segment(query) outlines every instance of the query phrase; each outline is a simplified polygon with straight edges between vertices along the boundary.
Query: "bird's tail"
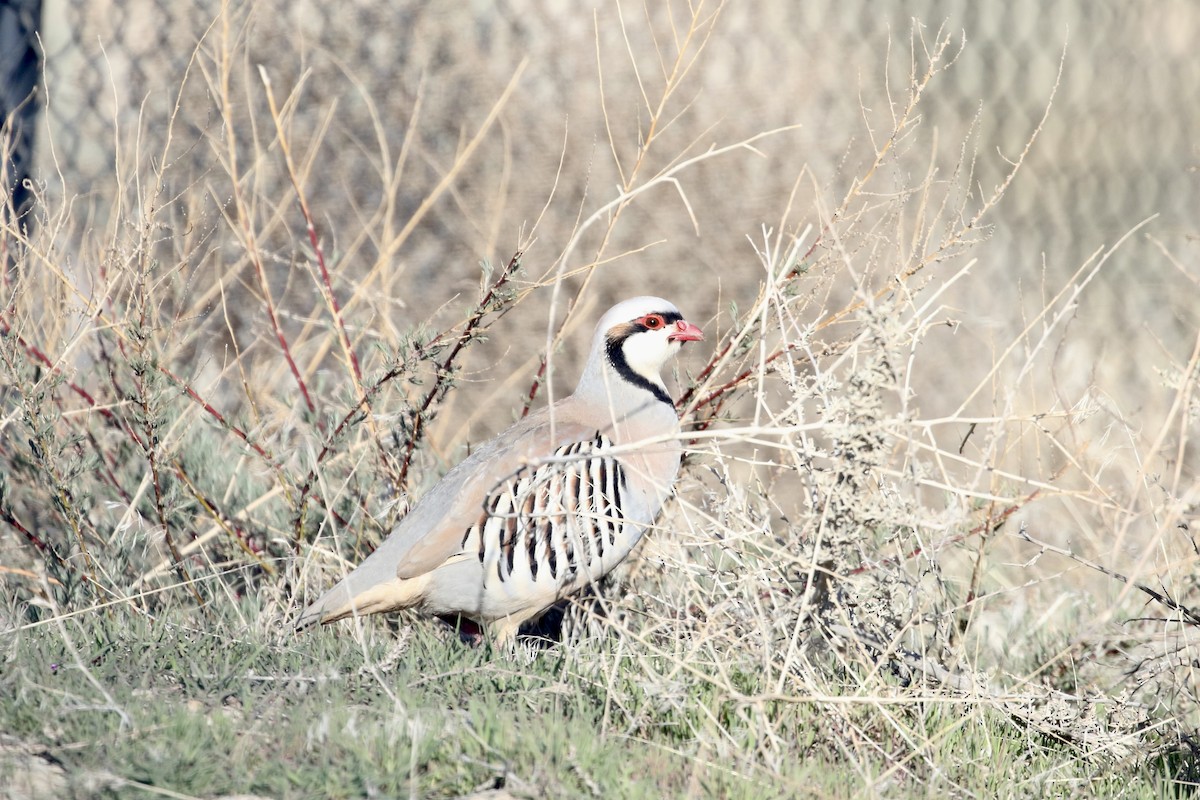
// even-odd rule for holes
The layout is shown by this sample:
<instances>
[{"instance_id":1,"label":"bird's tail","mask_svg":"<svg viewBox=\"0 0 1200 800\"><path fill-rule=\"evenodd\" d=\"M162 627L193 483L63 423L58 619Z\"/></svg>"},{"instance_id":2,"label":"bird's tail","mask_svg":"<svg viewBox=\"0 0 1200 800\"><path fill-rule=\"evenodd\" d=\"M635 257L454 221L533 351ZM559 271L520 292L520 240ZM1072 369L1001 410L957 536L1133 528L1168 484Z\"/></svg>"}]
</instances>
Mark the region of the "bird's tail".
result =
<instances>
[{"instance_id":1,"label":"bird's tail","mask_svg":"<svg viewBox=\"0 0 1200 800\"><path fill-rule=\"evenodd\" d=\"M355 570L312 604L301 614L296 623L296 630L299 631L318 623L327 624L352 615L366 615L398 610L411 607L419 603L423 596L430 578L426 574L409 580L393 577L380 581L363 580L366 576Z\"/></svg>"}]
</instances>

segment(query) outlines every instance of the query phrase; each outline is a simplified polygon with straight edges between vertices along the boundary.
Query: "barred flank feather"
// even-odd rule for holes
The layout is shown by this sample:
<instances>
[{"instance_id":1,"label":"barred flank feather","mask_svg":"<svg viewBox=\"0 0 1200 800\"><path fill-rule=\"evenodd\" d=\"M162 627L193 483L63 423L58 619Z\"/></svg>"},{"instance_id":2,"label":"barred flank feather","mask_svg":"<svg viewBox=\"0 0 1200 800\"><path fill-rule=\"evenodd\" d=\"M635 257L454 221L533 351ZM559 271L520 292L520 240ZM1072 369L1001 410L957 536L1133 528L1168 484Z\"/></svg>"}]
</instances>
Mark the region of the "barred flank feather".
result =
<instances>
[{"instance_id":1,"label":"barred flank feather","mask_svg":"<svg viewBox=\"0 0 1200 800\"><path fill-rule=\"evenodd\" d=\"M599 577L606 547L615 548L624 525L620 488L627 480L620 462L603 452L614 445L606 436L597 432L592 440L569 443L555 451L551 459L531 471L525 469L503 481L485 500L480 518L463 534L463 547L474 538L476 555L481 564L494 563L495 577L506 582L523 563L528 566L531 581L548 580L559 584L560 578L580 574Z\"/></svg>"}]
</instances>

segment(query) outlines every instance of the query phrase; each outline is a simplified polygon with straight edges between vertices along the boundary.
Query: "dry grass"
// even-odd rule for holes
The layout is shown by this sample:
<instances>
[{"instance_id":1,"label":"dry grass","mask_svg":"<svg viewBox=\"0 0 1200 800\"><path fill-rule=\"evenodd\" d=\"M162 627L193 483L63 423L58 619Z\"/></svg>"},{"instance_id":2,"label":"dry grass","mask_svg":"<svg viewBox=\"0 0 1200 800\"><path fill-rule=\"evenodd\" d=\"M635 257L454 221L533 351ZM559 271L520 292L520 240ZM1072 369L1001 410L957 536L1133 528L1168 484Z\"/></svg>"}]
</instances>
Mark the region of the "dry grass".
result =
<instances>
[{"instance_id":1,"label":"dry grass","mask_svg":"<svg viewBox=\"0 0 1200 800\"><path fill-rule=\"evenodd\" d=\"M751 130L718 122L704 95L728 9L704 3L636 14L618 5L594 17L593 116L603 134L591 151L570 129L523 131L511 108L528 92L525 59L492 81L492 95L454 119L425 103L451 79L434 71L417 81L398 151L383 130L399 123L352 80L375 123L351 158L374 167L370 187L327 180L336 108L313 120L303 71L285 86L251 59L257 21L226 7L197 46L171 120L205 111L216 121L195 143L178 134L120 140L109 209L88 218L64 184L42 184L35 219L5 223L3 248L15 258L0 295L0 498L8 651L26 678L60 645L106 724L73 733L142 741L170 724L146 711L92 644L114 636L146 672L171 671L190 693L186 651L161 633L228 644L237 657L204 650L190 670L220 680L211 697L281 704L252 724L240 712L219 717L234 735L245 722L286 765L348 747L336 792L315 771L290 785L279 775L218 786L170 765L141 774L113 755L104 785L212 794L258 784L282 795L371 794L354 774L401 742L412 749L378 778L393 791L453 795L496 773L514 792L691 794L794 794L824 771L817 792L1033 796L1053 791L1154 796L1167 781L1194 782L1200 550L1195 539L1198 332L1183 318L1192 346L1133 355L1163 363L1162 383L1134 397L1093 362L1097 331L1079 312L1141 220L1071 271L1046 270L1041 285L1016 287L982 261L993 213L1037 144L1040 122L997 180L982 185L977 120L966 122L953 149L920 116L964 45L953 33L915 27L877 65L909 71L861 100L861 128L839 144L840 172L813 170L789 152L790 124ZM566 392L588 327L615 294L664 293L705 323L711 350L688 353L677 380L690 451L678 493L645 546L597 596L567 609L562 643L506 659L456 650L425 623L375 624L294 642L287 627L299 606L383 538L407 505L471 444L530 407ZM63 748L63 735L35 731L26 718L46 696L4 710L26 749ZM713 212L737 205L739 190L770 206L772 223L740 230ZM305 719L313 682L336 684L338 734ZM527 731L561 721L572 750L551 770ZM955 306L963 292L991 297L997 331ZM1162 244L1160 269L1194 286L1199 270ZM387 710L370 736L355 734L354 713L374 703ZM290 688L269 702L252 688L274 671ZM477 263L460 264L438 241L461 235ZM207 742L196 760L236 758ZM151 706L170 693L152 679ZM1015 771L997 788L998 760ZM462 703L468 718L436 710Z\"/></svg>"}]
</instances>

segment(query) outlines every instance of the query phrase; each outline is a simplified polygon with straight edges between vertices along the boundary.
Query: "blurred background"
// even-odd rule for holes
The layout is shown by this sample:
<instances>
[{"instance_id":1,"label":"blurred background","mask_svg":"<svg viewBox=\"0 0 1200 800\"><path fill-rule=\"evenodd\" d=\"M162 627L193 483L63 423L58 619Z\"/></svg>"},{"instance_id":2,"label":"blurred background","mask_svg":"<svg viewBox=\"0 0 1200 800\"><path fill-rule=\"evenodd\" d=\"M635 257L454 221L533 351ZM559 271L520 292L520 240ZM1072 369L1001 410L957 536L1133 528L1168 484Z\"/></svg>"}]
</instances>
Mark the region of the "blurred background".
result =
<instances>
[{"instance_id":1,"label":"blurred background","mask_svg":"<svg viewBox=\"0 0 1200 800\"><path fill-rule=\"evenodd\" d=\"M583 328L614 300L645 292L669 297L716 336L728 329L730 306L752 302L764 273L750 241L762 242L763 227L815 237L881 147L907 101L913 58L945 31L954 34L955 63L928 84L915 117L862 205L912 188L928 175L969 214L992 194L1046 120L1004 199L983 220L969 281L945 281L967 258L935 259L924 280L937 282L945 318L962 323L938 333L938 356L918 360L911 376L922 416L993 412L1013 369L1045 370L1004 407L1017 416L1098 404L1123 424L1170 404L1198 322L1196 211L1200 200L1199 5L1185 1L1141 2L879 3L815 0L702 6L716 23L698 28L704 55L677 63L676 51L694 52L679 4L507 2L214 2L18 0L4 4L0 25L15 157L8 167L15 203L54 210L26 217L74 253L66 268L81 272L143 247L207 305L185 317L198 382L224 385L234 406L241 391L216 358L237 330L269 338L258 301L238 304L238 292L257 292L246 258L244 224L254 230L289 336L305 328L319 291L296 265L312 260L303 220L269 120L265 76L279 105L318 233L358 342L392 344L418 325L445 328L460 321L479 294L482 261L499 266L532 234L522 277L538 313L509 314L469 356L468 384L447 399L467 410L441 415L439 440L477 439L502 427L525 396L545 345L553 275L563 272L567 298L579 292ZM1070 311L1070 337L1036 365L999 359L1084 264L1153 216L1117 249ZM619 225L587 229L566 264L559 261L583 217L678 161L769 132L749 146L703 161L624 208ZM909 257L893 249L904 220L884 233L856 269L886 277ZM814 323L873 281L862 279L813 289L826 295L808 308ZM222 315L203 287L217 275L240 275ZM562 355L571 377L588 337L566 336ZM653 106L680 69L688 73L661 109ZM1061 462L1054 456L1019 468L1049 475ZM237 211L233 179L254 202Z\"/></svg>"},{"instance_id":2,"label":"blurred background","mask_svg":"<svg viewBox=\"0 0 1200 800\"><path fill-rule=\"evenodd\" d=\"M73 198L73 225L104 231L143 154L165 168L162 198L179 197L197 236L221 227L229 202L220 100L214 88L216 52L234 46L232 134L250 149L239 166L256 191L285 200L289 185L279 160L254 149L272 134L250 123L264 106L260 66L280 99L289 97L292 144L312 160L306 186L317 225L344 281L379 267L403 282L383 312L400 329L478 285L479 261L506 262L524 229L541 217L526 269L538 276L557 258L578 218L610 199L619 180L608 131L627 171L635 159L648 81L661 83L667 42L652 40L674 14L669 4L509 2L217 2L14 0L2 11L8 109L36 83L35 103L25 104L16 173L27 170L48 198ZM981 358L1026 324L1023 295L1036 307L1099 248L1112 245L1139 221L1158 215L1115 254L1077 322L1093 331L1094 351L1077 353L1085 383L1106 372L1118 388L1155 380L1131 353L1167 347L1195 322L1194 287L1167 264L1153 238L1181 258L1195 258L1195 220L1200 194L1200 60L1195 58L1200 6L1185 0L982 4L939 0L903 3L809 0L725 6L668 131L658 154L725 144L784 125L801 127L756 143L764 158L744 150L703 164L682 179L695 224L677 193L665 187L630 209L616 233L619 250L649 249L604 265L596 277L596 305L643 291L670 296L695 316L711 316L726 302L752 299L760 274L746 237L761 238L760 225L780 226L789 194L807 165L789 226L798 229L835 207L871 151L870 134L884 135L889 98L903 105L914 25L930 39L941 25L966 37L960 58L928 91L906 162L917 175L937 158L944 172L962 150L978 153L973 180L988 195L1039 124L1063 69L1046 124L1020 175L991 218L990 240L971 252L988 278L951 297ZM424 216L400 253L383 252L381 229L402 227L461 152L524 61L516 89L445 197ZM281 287L298 240L296 219L270 237ZM36 28L41 62L17 56L16 41ZM224 256L216 243L188 253L194 267ZM407 155L401 180L388 171Z\"/></svg>"}]
</instances>

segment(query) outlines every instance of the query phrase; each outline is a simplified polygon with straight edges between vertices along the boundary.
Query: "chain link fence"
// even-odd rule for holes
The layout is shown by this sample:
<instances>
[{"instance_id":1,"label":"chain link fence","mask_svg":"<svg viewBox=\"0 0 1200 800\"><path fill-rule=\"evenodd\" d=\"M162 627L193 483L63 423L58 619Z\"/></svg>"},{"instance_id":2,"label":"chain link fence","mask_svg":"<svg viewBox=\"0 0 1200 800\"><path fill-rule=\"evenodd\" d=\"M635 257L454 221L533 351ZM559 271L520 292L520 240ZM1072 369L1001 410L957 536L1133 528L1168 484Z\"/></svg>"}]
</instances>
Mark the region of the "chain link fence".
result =
<instances>
[{"instance_id":1,"label":"chain link fence","mask_svg":"<svg viewBox=\"0 0 1200 800\"><path fill-rule=\"evenodd\" d=\"M92 222L101 218L142 153L169 167L170 192L203 185L218 206L228 202L229 147L221 96L220 54L229 55L233 136L243 154L240 166L262 188L284 198L287 174L263 155L274 133L263 126L262 68L280 99L292 96L286 114L298 147L311 157L307 178L321 231L355 259L374 260L372 226L403 223L447 170L524 58L528 66L496 129L461 176L446 206L426 218L405 254L406 268L420 285L447 280L447 264L504 259L522 223L539 215L566 152L558 193L565 201L560 224L544 224L539 237L560 246L584 194L610 184L604 115L635 120L641 90L630 74L597 76L597 52L615 53L654 76L656 48L670 47L643 30L668 15L667 7L624 9L625 26L596 22L592 10L537 0L473 3L360 0L338 4L269 0L253 3L41 0L44 64L32 176L56 191L90 200ZM1131 3L1120 0L983 4L936 0L905 4L809 0L729 6L695 79L695 121L687 136L716 124L714 141L797 121L804 127L788 144L819 179L836 186L848 142L867 136L861 106L885 103L885 76L902 92L913 18L930 34L943 23L965 34L966 45L957 63L924 101L921 124L939 129L939 147L956 150L979 114L973 148L981 155L976 179L987 192L1041 120L1066 48L1062 77L1045 130L996 218L994 245L981 257L1003 259L1015 271L1040 274L1044 263L1068 275L1088 253L1155 213L1157 235L1193 232L1200 199L1200 63L1193 51L1200 29L1200 5L1191 2ZM702 254L691 240L666 245L665 257L719 264L748 258L743 236L776 219L793 177L754 172L754 166L693 190L692 202L721 232L706 231ZM653 211L643 212L629 239L661 238ZM5 109L27 89L19 81L9 84ZM469 270L446 291L459 291L475 279ZM1134 265L1147 254L1135 243L1125 257ZM685 277L664 274L664 293ZM398 179L394 169L407 151L406 173ZM612 19L616 6L600 6L597 13ZM389 203L389 179L400 183Z\"/></svg>"}]
</instances>

